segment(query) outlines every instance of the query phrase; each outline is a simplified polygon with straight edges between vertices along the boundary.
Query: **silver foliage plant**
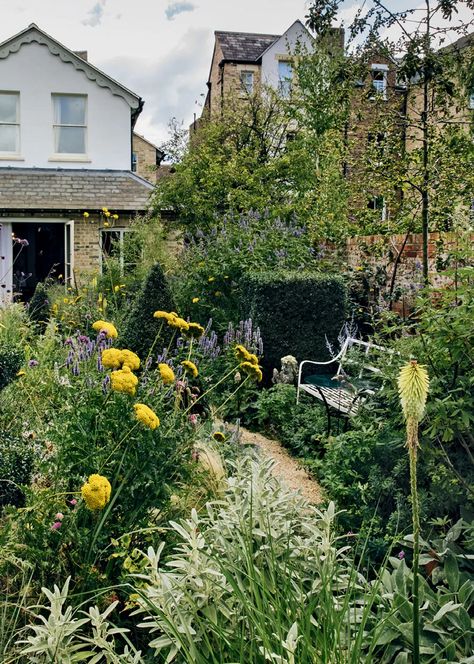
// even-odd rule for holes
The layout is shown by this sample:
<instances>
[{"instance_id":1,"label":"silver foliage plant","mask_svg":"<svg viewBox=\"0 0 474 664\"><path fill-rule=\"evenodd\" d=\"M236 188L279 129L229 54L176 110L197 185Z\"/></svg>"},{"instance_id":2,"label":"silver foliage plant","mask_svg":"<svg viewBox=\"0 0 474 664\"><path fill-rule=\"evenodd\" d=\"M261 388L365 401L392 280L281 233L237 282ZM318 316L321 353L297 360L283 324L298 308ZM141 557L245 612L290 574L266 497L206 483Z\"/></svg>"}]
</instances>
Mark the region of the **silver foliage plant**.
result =
<instances>
[{"instance_id":1,"label":"silver foliage plant","mask_svg":"<svg viewBox=\"0 0 474 664\"><path fill-rule=\"evenodd\" d=\"M181 541L166 559L162 559L164 542L155 549L150 547L145 555L146 567L143 574L137 574L138 607L134 613L144 617L140 626L155 636L149 645L163 661L209 662L220 661L215 646L231 641L251 621L247 599L261 591L265 593L265 611L272 624L269 635L254 634L257 649L267 662L293 663L298 640L298 624L286 616L281 624L282 611L277 598L281 581L285 596L292 596L293 606L302 607L331 587L336 593L332 596L336 604L337 590L342 591L354 583L354 571L345 561L346 547L339 549L332 533L336 507L331 503L325 512L309 505L298 495L284 487L271 473L272 464L245 457L237 461L223 500L209 503L205 515L193 510L188 520L170 524Z\"/></svg>"}]
</instances>

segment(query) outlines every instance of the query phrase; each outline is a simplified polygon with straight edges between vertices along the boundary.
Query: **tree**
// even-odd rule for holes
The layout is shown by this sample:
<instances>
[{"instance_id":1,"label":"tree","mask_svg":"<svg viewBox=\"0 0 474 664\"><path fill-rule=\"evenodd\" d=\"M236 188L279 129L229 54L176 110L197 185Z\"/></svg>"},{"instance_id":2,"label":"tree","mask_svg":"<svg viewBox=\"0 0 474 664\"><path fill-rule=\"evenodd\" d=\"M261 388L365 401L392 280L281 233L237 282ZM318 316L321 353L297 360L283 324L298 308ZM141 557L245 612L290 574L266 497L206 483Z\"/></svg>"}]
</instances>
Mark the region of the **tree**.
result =
<instances>
[{"instance_id":1,"label":"tree","mask_svg":"<svg viewBox=\"0 0 474 664\"><path fill-rule=\"evenodd\" d=\"M423 237L423 279L428 283L428 234L441 214L440 197L445 199L444 210L469 205L473 190L472 161L473 155L472 144L463 147L459 137L459 128L465 128L469 121L465 115L457 113L456 106L467 108L467 93L465 81L473 81L472 51L465 47L469 40L462 40L458 47L446 47L446 41L453 33L460 36L467 32L472 22L454 25L453 19L461 4L474 9L474 0L463 3L458 0L425 0L425 6L399 11L392 10L383 0L372 0L360 8L349 30L350 41L353 46L352 57L362 63L368 52L375 48L391 56L399 55L398 74L407 86L407 102L403 113L397 112L393 118L404 125L405 140L403 158L399 162L396 174L392 173L393 185L400 187L401 199L408 193L411 209L420 220ZM308 26L320 35L327 35L336 19L343 0L314 0L307 16ZM391 41L384 35L394 32L400 36ZM453 164L457 164L457 178L451 178Z\"/></svg>"}]
</instances>

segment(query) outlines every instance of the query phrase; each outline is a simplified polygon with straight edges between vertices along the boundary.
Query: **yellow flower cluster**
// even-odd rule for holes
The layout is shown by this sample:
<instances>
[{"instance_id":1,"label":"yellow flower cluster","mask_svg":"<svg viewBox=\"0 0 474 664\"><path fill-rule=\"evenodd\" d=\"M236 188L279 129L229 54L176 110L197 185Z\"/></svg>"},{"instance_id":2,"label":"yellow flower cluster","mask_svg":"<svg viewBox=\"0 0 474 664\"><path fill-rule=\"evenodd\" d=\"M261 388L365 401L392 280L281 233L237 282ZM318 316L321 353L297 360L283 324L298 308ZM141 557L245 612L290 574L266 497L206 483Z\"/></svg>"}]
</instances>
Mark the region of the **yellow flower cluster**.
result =
<instances>
[{"instance_id":1,"label":"yellow flower cluster","mask_svg":"<svg viewBox=\"0 0 474 664\"><path fill-rule=\"evenodd\" d=\"M405 418L406 419L412 418L418 422L420 422L424 414L429 387L429 377L425 366L418 364L416 360L411 360L409 364L405 365L400 371L398 379L398 384L400 400Z\"/></svg>"},{"instance_id":2,"label":"yellow flower cluster","mask_svg":"<svg viewBox=\"0 0 474 664\"><path fill-rule=\"evenodd\" d=\"M114 371L110 374L111 382L111 386L113 390L119 392L131 395L135 394L138 383L138 379L127 365L124 365L122 369Z\"/></svg>"},{"instance_id":3,"label":"yellow flower cluster","mask_svg":"<svg viewBox=\"0 0 474 664\"><path fill-rule=\"evenodd\" d=\"M246 373L260 383L263 377L262 371L259 362L258 358L255 354L251 353L242 345L238 344L234 349L237 359L241 361L240 368Z\"/></svg>"},{"instance_id":4,"label":"yellow flower cluster","mask_svg":"<svg viewBox=\"0 0 474 664\"><path fill-rule=\"evenodd\" d=\"M169 326L173 327L179 330L189 337L198 338L204 334L205 330L199 323L189 323L179 316L174 312L167 312L159 310L153 313L154 318L166 320Z\"/></svg>"},{"instance_id":5,"label":"yellow flower cluster","mask_svg":"<svg viewBox=\"0 0 474 664\"><path fill-rule=\"evenodd\" d=\"M88 509L93 510L98 510L103 509L110 499L111 493L111 485L106 477L96 474L92 474L84 484L81 489L81 494L85 502Z\"/></svg>"},{"instance_id":6,"label":"yellow flower cluster","mask_svg":"<svg viewBox=\"0 0 474 664\"><path fill-rule=\"evenodd\" d=\"M260 366L249 361L245 361L240 364L240 368L248 375L253 378L258 382L259 382L263 379L263 375Z\"/></svg>"},{"instance_id":7,"label":"yellow flower cluster","mask_svg":"<svg viewBox=\"0 0 474 664\"><path fill-rule=\"evenodd\" d=\"M191 361L189 360L185 360L181 362L181 364L184 368L186 372L191 374L194 378L198 376L198 371L197 366Z\"/></svg>"},{"instance_id":8,"label":"yellow flower cluster","mask_svg":"<svg viewBox=\"0 0 474 664\"><path fill-rule=\"evenodd\" d=\"M164 363L159 363L158 367L162 380L164 384L169 384L173 383L175 379L175 375L173 369L169 365Z\"/></svg>"},{"instance_id":9,"label":"yellow flower cluster","mask_svg":"<svg viewBox=\"0 0 474 664\"><path fill-rule=\"evenodd\" d=\"M188 324L188 328L186 332L186 336L189 337L195 338L199 338L203 335L205 331L204 329L200 324L191 322L189 323Z\"/></svg>"},{"instance_id":10,"label":"yellow flower cluster","mask_svg":"<svg viewBox=\"0 0 474 664\"><path fill-rule=\"evenodd\" d=\"M214 431L213 437L216 441L221 442L225 441L226 438L224 433L220 431L216 431L215 433Z\"/></svg>"},{"instance_id":11,"label":"yellow flower cluster","mask_svg":"<svg viewBox=\"0 0 474 664\"><path fill-rule=\"evenodd\" d=\"M100 332L102 331L105 332L106 336L110 338L117 338L118 334L117 330L113 324L102 320L97 320L99 321L94 322L92 326L95 331Z\"/></svg>"},{"instance_id":12,"label":"yellow flower cluster","mask_svg":"<svg viewBox=\"0 0 474 664\"><path fill-rule=\"evenodd\" d=\"M138 403L134 405L136 417L139 421L152 430L156 429L160 425L160 421L156 414L147 406L144 404Z\"/></svg>"},{"instance_id":13,"label":"yellow flower cluster","mask_svg":"<svg viewBox=\"0 0 474 664\"><path fill-rule=\"evenodd\" d=\"M133 352L129 350L121 350L113 348L102 350L102 363L104 367L114 369L126 366L132 371L137 370L140 366L140 358Z\"/></svg>"}]
</instances>

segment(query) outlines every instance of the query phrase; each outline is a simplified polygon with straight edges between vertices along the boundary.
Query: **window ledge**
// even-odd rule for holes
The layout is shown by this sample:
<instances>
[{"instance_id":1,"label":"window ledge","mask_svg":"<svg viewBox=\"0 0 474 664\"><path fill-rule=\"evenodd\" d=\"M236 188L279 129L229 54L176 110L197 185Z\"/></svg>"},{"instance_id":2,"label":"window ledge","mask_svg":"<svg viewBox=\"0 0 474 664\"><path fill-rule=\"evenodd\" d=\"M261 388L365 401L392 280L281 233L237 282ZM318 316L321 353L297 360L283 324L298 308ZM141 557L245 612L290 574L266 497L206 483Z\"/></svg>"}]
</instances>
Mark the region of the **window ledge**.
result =
<instances>
[{"instance_id":1,"label":"window ledge","mask_svg":"<svg viewBox=\"0 0 474 664\"><path fill-rule=\"evenodd\" d=\"M24 161L24 158L20 155L13 153L7 154L9 153L0 153L0 160L13 161Z\"/></svg>"},{"instance_id":2,"label":"window ledge","mask_svg":"<svg viewBox=\"0 0 474 664\"><path fill-rule=\"evenodd\" d=\"M91 159L86 155L62 154L54 154L48 158L48 162L76 162L91 163Z\"/></svg>"}]
</instances>

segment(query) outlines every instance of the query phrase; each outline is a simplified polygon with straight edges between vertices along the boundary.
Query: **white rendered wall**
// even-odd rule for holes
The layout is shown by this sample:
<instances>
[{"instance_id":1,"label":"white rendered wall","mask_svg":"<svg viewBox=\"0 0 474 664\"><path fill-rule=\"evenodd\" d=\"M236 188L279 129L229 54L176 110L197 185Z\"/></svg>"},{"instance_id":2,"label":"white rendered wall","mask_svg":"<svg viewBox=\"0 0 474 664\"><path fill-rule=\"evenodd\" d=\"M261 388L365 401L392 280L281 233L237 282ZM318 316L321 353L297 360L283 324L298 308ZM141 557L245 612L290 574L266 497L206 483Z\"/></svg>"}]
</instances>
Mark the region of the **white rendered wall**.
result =
<instances>
[{"instance_id":1,"label":"white rendered wall","mask_svg":"<svg viewBox=\"0 0 474 664\"><path fill-rule=\"evenodd\" d=\"M22 46L17 53L11 53L6 59L0 59L0 91L12 91L20 93L20 160L0 158L0 167L10 166L19 167L110 169L130 170L131 156L131 132L130 107L124 99L113 95L108 88L101 88L94 81L90 81L83 72L77 71L72 64L63 62L59 57L51 54L47 47L33 42ZM52 159L54 154L52 93L70 93L87 95L87 125L86 154L82 160L68 160L64 157Z\"/></svg>"},{"instance_id":2,"label":"white rendered wall","mask_svg":"<svg viewBox=\"0 0 474 664\"><path fill-rule=\"evenodd\" d=\"M300 22L296 21L266 52L262 58L262 83L277 89L279 81L278 62L289 55L295 54L299 49L311 51L313 47L311 38L308 32Z\"/></svg>"}]
</instances>

